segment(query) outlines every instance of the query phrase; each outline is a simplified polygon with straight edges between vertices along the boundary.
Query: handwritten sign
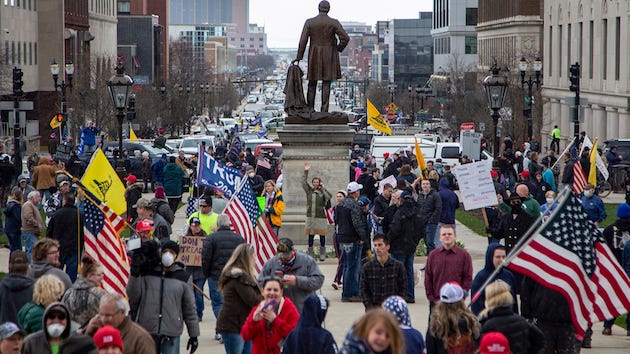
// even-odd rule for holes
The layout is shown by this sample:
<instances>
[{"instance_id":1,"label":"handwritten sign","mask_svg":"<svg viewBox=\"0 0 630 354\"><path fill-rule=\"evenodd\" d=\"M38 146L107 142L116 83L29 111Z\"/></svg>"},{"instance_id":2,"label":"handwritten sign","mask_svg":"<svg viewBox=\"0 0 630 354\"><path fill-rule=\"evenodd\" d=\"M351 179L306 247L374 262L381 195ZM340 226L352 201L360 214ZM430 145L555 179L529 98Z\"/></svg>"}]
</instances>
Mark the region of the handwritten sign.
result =
<instances>
[{"instance_id":1,"label":"handwritten sign","mask_svg":"<svg viewBox=\"0 0 630 354\"><path fill-rule=\"evenodd\" d=\"M179 238L180 246L179 260L187 266L202 266L201 256L202 254L203 242L206 237L189 236L182 236Z\"/></svg>"},{"instance_id":2,"label":"handwritten sign","mask_svg":"<svg viewBox=\"0 0 630 354\"><path fill-rule=\"evenodd\" d=\"M478 162L465 164L454 167L453 172L457 179L462 197L465 210L470 210L494 205L498 204L498 201L490 173L491 169L491 164L488 160L483 160Z\"/></svg>"}]
</instances>

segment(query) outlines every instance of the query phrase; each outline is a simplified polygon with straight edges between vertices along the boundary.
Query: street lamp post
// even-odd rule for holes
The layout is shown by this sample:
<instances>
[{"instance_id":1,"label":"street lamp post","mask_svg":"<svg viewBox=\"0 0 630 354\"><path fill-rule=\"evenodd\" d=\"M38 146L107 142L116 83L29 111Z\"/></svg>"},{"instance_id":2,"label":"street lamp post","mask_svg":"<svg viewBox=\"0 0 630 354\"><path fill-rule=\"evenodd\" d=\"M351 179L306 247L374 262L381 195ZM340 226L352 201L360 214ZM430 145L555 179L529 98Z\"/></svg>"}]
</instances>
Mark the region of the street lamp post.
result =
<instances>
[{"instance_id":1,"label":"street lamp post","mask_svg":"<svg viewBox=\"0 0 630 354\"><path fill-rule=\"evenodd\" d=\"M536 57L533 63L533 68L535 72L535 80L532 79L531 72L528 76L528 80L525 80L526 73L529 68L529 64L524 56L522 57L519 63L519 67L521 78L521 83L523 88L526 83L528 87L528 93L525 97L525 103L528 107L524 112L527 119L527 139L531 139L533 134L533 121L532 106L534 102L534 99L532 95L532 88L535 83L537 90L542 83L541 78L542 63L539 57Z\"/></svg>"},{"instance_id":2,"label":"street lamp post","mask_svg":"<svg viewBox=\"0 0 630 354\"><path fill-rule=\"evenodd\" d=\"M417 100L420 105L420 110L424 111L424 107L425 99L427 94L427 90L423 87L419 85L416 86L415 89L410 85L408 87L409 99L411 100L412 108L413 115L412 122L416 120L417 116L417 113L415 109L415 100Z\"/></svg>"},{"instance_id":3,"label":"street lamp post","mask_svg":"<svg viewBox=\"0 0 630 354\"><path fill-rule=\"evenodd\" d=\"M205 112L206 104L206 94L208 93L210 85L208 83L202 84L204 83L200 84L200 88L202 93L202 101L203 103L201 111L202 116Z\"/></svg>"},{"instance_id":4,"label":"street lamp post","mask_svg":"<svg viewBox=\"0 0 630 354\"><path fill-rule=\"evenodd\" d=\"M119 143L117 160L116 165L116 171L121 178L122 179L126 174L123 158L123 121L126 115L124 110L127 108L127 104L131 87L133 83L133 79L125 73L124 68L120 62L116 68L116 74L110 78L107 84L111 99L117 111L117 118L119 127L118 136Z\"/></svg>"},{"instance_id":5,"label":"street lamp post","mask_svg":"<svg viewBox=\"0 0 630 354\"><path fill-rule=\"evenodd\" d=\"M59 65L54 58L50 66L50 69L53 79L55 91L59 88L61 89L62 99L62 103L61 108L62 112L62 120L61 124L59 128L59 135L60 143L63 143L63 141L66 136L67 112L67 107L66 88L72 88L72 82L74 70L74 65L69 58L65 64L65 74L64 76L68 81L67 85L65 80L62 80L60 85L58 82L60 71Z\"/></svg>"},{"instance_id":6,"label":"street lamp post","mask_svg":"<svg viewBox=\"0 0 630 354\"><path fill-rule=\"evenodd\" d=\"M491 116L493 121L493 155L495 163L497 160L499 148L499 140L497 136L498 120L500 116L499 111L503 106L507 91L508 86L508 82L505 76L500 75L500 71L495 62L490 69L492 74L488 76L484 79L483 84L487 99L488 105L492 112Z\"/></svg>"},{"instance_id":7,"label":"street lamp post","mask_svg":"<svg viewBox=\"0 0 630 354\"><path fill-rule=\"evenodd\" d=\"M390 96L390 102L394 102L394 97L396 92L397 84L393 83L395 82L391 82L388 84L388 88Z\"/></svg>"}]
</instances>

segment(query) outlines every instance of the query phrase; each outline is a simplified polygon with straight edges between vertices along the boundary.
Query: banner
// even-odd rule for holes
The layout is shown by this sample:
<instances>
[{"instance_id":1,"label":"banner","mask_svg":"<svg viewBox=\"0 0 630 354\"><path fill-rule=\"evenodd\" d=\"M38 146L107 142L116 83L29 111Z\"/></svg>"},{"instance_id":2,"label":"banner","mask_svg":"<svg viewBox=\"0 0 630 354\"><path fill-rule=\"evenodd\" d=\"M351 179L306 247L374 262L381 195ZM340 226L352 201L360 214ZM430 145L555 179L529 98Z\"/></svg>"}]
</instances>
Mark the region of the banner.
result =
<instances>
[{"instance_id":1,"label":"banner","mask_svg":"<svg viewBox=\"0 0 630 354\"><path fill-rule=\"evenodd\" d=\"M190 236L180 236L179 240L180 250L179 254L178 259L187 266L201 266L202 264L201 255L202 257L203 242L206 237Z\"/></svg>"},{"instance_id":2,"label":"banner","mask_svg":"<svg viewBox=\"0 0 630 354\"><path fill-rule=\"evenodd\" d=\"M457 179L463 201L464 207L466 211L475 209L499 204L490 173L492 163L487 160L460 165L453 168L453 172Z\"/></svg>"},{"instance_id":3,"label":"banner","mask_svg":"<svg viewBox=\"0 0 630 354\"><path fill-rule=\"evenodd\" d=\"M61 125L57 118L57 115L53 115L53 116L50 122L50 126L52 129L56 129L60 127Z\"/></svg>"},{"instance_id":4,"label":"banner","mask_svg":"<svg viewBox=\"0 0 630 354\"><path fill-rule=\"evenodd\" d=\"M241 173L236 169L226 166L215 160L212 156L205 152L200 152L198 166L197 185L202 186L220 189L224 194L226 198L230 199L235 192L242 178Z\"/></svg>"},{"instance_id":5,"label":"banner","mask_svg":"<svg viewBox=\"0 0 630 354\"><path fill-rule=\"evenodd\" d=\"M127 204L124 196L125 188L120 178L110 163L100 148L95 151L85 172L80 182L103 203L109 207L118 215L122 215L126 212Z\"/></svg>"},{"instance_id":6,"label":"banner","mask_svg":"<svg viewBox=\"0 0 630 354\"><path fill-rule=\"evenodd\" d=\"M598 152L595 157L595 165L597 166L597 170L601 173L605 180L608 180L609 176L609 173L605 163L603 161L602 157L601 157ZM585 135L584 140L582 146L587 147L592 150L593 148L593 144L587 135L586 137ZM591 166L593 165L592 163Z\"/></svg>"},{"instance_id":7,"label":"banner","mask_svg":"<svg viewBox=\"0 0 630 354\"><path fill-rule=\"evenodd\" d=\"M382 116L375 106L371 102L368 98L367 102L367 106L368 124L375 128L377 130L388 135L393 135L390 127L386 120Z\"/></svg>"}]
</instances>

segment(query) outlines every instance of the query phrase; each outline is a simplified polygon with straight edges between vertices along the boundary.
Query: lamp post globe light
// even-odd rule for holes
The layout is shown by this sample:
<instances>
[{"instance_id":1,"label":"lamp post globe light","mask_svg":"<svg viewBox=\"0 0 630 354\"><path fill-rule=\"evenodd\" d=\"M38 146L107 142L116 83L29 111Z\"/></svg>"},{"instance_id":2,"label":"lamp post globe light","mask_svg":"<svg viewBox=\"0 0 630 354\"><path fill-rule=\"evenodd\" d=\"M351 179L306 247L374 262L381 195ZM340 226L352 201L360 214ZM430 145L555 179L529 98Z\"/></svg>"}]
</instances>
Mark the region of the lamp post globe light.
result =
<instances>
[{"instance_id":1,"label":"lamp post globe light","mask_svg":"<svg viewBox=\"0 0 630 354\"><path fill-rule=\"evenodd\" d=\"M110 78L107 84L111 99L117 111L117 118L119 127L118 134L119 145L116 166L116 171L121 178L126 177L126 172L123 159L123 121L125 117L125 109L127 108L127 104L131 87L133 83L133 79L129 76L125 74L124 68L120 62L116 68L116 74Z\"/></svg>"},{"instance_id":2,"label":"lamp post globe light","mask_svg":"<svg viewBox=\"0 0 630 354\"><path fill-rule=\"evenodd\" d=\"M503 107L508 87L508 82L505 76L500 75L500 70L495 63L490 69L491 75L487 76L483 81L484 90L486 94L488 105L492 112L491 116L493 121L493 156L497 162L499 146L499 140L497 134L498 119L500 118L499 110Z\"/></svg>"},{"instance_id":3,"label":"lamp post globe light","mask_svg":"<svg viewBox=\"0 0 630 354\"><path fill-rule=\"evenodd\" d=\"M62 116L61 124L59 127L59 137L61 144L66 137L67 107L66 88L72 88L72 82L74 71L74 66L72 60L68 59L65 65L65 71L64 78L67 78L67 85L65 79L61 81L61 84L58 83L60 71L59 65L54 58L50 66L50 71L52 75L54 84L55 92L60 87L62 96L61 113L61 118Z\"/></svg>"},{"instance_id":4,"label":"lamp post globe light","mask_svg":"<svg viewBox=\"0 0 630 354\"><path fill-rule=\"evenodd\" d=\"M533 134L533 125L532 106L534 102L534 99L532 95L532 88L535 83L537 90L542 83L541 79L542 63L539 57L536 57L532 64L535 74L535 80L533 80L531 74L529 75L528 80L524 79L529 68L529 64L526 58L522 57L519 63L519 72L520 70L522 89L526 83L528 87L528 92L524 99L525 103L528 107L524 112L524 114L527 119L527 139L531 139Z\"/></svg>"}]
</instances>

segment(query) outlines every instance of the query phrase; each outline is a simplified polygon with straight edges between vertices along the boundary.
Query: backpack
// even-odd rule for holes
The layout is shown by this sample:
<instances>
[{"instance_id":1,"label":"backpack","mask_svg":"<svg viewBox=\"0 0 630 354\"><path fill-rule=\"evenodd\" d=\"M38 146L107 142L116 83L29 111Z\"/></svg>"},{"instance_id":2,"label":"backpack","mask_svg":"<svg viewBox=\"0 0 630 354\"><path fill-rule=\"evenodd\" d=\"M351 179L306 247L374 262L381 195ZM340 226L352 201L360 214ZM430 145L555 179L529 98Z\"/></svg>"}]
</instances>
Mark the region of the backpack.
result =
<instances>
[{"instance_id":1,"label":"backpack","mask_svg":"<svg viewBox=\"0 0 630 354\"><path fill-rule=\"evenodd\" d=\"M623 231L618 229L617 226L613 226L614 233L613 240L613 248L623 250L627 242L630 241L630 232L629 230L625 230Z\"/></svg>"},{"instance_id":2,"label":"backpack","mask_svg":"<svg viewBox=\"0 0 630 354\"><path fill-rule=\"evenodd\" d=\"M160 200L156 206L156 208L155 212L160 215L171 225L173 224L174 220L174 215L170 207L166 201Z\"/></svg>"}]
</instances>

